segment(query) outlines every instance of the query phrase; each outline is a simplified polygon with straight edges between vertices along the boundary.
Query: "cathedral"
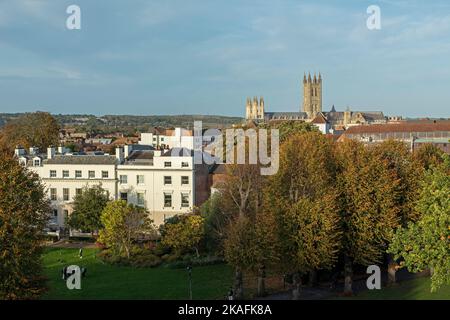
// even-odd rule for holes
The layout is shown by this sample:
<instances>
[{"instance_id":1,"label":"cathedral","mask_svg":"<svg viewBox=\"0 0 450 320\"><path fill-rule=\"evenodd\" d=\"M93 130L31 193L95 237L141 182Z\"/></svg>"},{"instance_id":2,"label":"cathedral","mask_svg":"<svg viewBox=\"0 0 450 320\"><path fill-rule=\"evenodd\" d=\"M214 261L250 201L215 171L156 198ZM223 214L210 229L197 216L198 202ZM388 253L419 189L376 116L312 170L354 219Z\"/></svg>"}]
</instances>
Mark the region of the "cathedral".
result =
<instances>
[{"instance_id":1,"label":"cathedral","mask_svg":"<svg viewBox=\"0 0 450 320\"><path fill-rule=\"evenodd\" d=\"M303 102L300 108L300 112L266 112L263 97L247 98L246 109L246 121L263 122L297 120L314 123L320 126L322 131L326 133L344 129L354 125L377 123L386 123L387 120L382 111L352 111L347 107L345 111L336 111L334 104L328 112L322 111L322 76L319 72L318 77L315 73L312 78L311 74L304 75L303 80Z\"/></svg>"}]
</instances>

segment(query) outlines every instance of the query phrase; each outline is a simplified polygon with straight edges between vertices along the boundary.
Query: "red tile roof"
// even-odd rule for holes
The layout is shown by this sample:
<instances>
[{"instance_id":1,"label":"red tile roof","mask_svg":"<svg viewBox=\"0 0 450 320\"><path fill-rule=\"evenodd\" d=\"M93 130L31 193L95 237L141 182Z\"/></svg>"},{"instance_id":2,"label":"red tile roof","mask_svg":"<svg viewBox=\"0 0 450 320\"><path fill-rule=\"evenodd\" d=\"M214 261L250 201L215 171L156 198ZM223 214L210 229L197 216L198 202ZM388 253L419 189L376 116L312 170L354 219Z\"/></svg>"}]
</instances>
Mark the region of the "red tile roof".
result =
<instances>
[{"instance_id":1,"label":"red tile roof","mask_svg":"<svg viewBox=\"0 0 450 320\"><path fill-rule=\"evenodd\" d=\"M434 122L422 122L418 121L398 123L380 124L365 125L355 126L350 127L345 131L344 135L353 134L381 133L398 132L425 132L446 131L450 131L450 120L438 120Z\"/></svg>"}]
</instances>

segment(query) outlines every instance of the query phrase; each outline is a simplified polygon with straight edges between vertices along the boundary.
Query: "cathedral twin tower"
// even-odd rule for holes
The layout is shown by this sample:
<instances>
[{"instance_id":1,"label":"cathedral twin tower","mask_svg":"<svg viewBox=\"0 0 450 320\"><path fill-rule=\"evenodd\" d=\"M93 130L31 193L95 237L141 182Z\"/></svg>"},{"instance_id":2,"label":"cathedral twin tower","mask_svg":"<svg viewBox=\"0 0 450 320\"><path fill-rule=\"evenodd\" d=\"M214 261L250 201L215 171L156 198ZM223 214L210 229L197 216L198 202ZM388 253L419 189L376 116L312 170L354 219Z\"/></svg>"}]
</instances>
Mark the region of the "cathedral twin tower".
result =
<instances>
[{"instance_id":1,"label":"cathedral twin tower","mask_svg":"<svg viewBox=\"0 0 450 320\"><path fill-rule=\"evenodd\" d=\"M308 76L304 75L303 84L303 105L301 109L305 115L306 119L313 119L318 113L322 111L322 78L320 72L317 78L316 73L312 78L310 73ZM246 120L265 120L264 99L261 97L259 100L256 96L252 99L247 97L246 110Z\"/></svg>"}]
</instances>

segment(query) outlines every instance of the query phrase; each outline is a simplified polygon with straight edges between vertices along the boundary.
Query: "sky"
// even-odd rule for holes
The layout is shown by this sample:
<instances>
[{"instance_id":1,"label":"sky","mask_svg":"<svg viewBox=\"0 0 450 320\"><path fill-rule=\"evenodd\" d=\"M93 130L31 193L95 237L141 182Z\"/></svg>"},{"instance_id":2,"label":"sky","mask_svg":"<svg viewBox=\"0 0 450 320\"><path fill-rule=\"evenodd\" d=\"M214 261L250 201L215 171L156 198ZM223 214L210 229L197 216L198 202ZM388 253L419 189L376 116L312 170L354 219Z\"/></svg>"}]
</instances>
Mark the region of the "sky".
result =
<instances>
[{"instance_id":1,"label":"sky","mask_svg":"<svg viewBox=\"0 0 450 320\"><path fill-rule=\"evenodd\" d=\"M133 114L137 115L170 114L198 114L244 116L246 97L264 96L266 111L299 111L302 99L302 81L304 72L321 72L323 79L323 110L328 111L333 105L342 110L347 107L354 110L381 110L387 115L401 115L409 117L450 117L450 1L390 0L378 1L350 0L306 1L296 0L264 1L248 0L0 0L0 112L47 111L58 114ZM81 8L81 30L68 30L66 8L73 3ZM368 30L366 23L369 16L366 9L371 5L379 5L381 12L381 30Z\"/></svg>"}]
</instances>

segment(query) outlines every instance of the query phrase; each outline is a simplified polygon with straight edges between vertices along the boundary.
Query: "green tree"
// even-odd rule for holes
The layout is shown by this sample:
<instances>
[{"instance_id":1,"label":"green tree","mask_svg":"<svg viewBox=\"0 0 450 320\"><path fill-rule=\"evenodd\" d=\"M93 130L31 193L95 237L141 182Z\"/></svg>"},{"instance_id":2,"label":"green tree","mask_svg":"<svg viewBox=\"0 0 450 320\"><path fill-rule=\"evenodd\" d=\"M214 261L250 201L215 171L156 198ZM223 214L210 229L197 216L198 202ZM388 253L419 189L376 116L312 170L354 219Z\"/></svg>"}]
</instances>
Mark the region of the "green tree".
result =
<instances>
[{"instance_id":1,"label":"green tree","mask_svg":"<svg viewBox=\"0 0 450 320\"><path fill-rule=\"evenodd\" d=\"M421 193L417 208L422 214L421 218L415 223L410 222L407 227L402 228L397 231L391 244L388 251L396 256L396 258L403 258L401 265L407 267L409 271L414 272L422 271L428 268L432 269L431 286L431 290L436 291L444 284L450 284L450 173L450 159L448 155L442 156L445 160L440 166L432 166L427 172L424 179Z\"/></svg>"},{"instance_id":2,"label":"green tree","mask_svg":"<svg viewBox=\"0 0 450 320\"><path fill-rule=\"evenodd\" d=\"M338 168L337 181L337 189L339 193L338 202L341 221L341 229L343 233L342 244L342 253L344 260L345 287L344 291L347 295L352 293L352 273L354 264L360 264L365 266L381 262L383 255L395 229L400 224L399 213L400 208L396 207L396 199L399 180L388 167L386 161L381 161L370 148L366 148L362 143L351 140L347 140L338 144L337 151Z\"/></svg>"},{"instance_id":3,"label":"green tree","mask_svg":"<svg viewBox=\"0 0 450 320\"><path fill-rule=\"evenodd\" d=\"M19 165L16 159L9 156L4 149L0 154L0 286L0 299L27 299L36 298L40 293L43 285L40 280L41 272L41 250L42 232L48 221L50 209L45 190L37 175Z\"/></svg>"},{"instance_id":4,"label":"green tree","mask_svg":"<svg viewBox=\"0 0 450 320\"><path fill-rule=\"evenodd\" d=\"M99 236L98 241L110 248L115 256L121 256L125 253L126 257L130 260L130 254L134 241L141 236L149 236L153 237L155 235L155 231L152 220L150 219L147 211L143 208L134 206L122 200L109 201L101 214L101 222L103 227L99 232Z\"/></svg>"},{"instance_id":5,"label":"green tree","mask_svg":"<svg viewBox=\"0 0 450 320\"><path fill-rule=\"evenodd\" d=\"M193 213L194 214L180 215L175 223L167 223L164 226L164 230L162 234L162 244L173 249L176 252L181 254L188 251L195 250L197 257L199 257L199 249L198 245L204 236L204 219L201 215Z\"/></svg>"},{"instance_id":6,"label":"green tree","mask_svg":"<svg viewBox=\"0 0 450 320\"><path fill-rule=\"evenodd\" d=\"M33 147L38 147L41 151L45 151L48 146L53 145L57 145L59 140L59 131L60 127L55 118L47 112L36 112L34 113L27 113L8 123L6 125L0 132L0 145L11 151L18 145L26 148Z\"/></svg>"},{"instance_id":7,"label":"green tree","mask_svg":"<svg viewBox=\"0 0 450 320\"><path fill-rule=\"evenodd\" d=\"M93 234L103 227L100 217L102 212L109 200L109 193L100 185L96 185L91 187L86 186L83 188L81 193L75 196L73 204L73 211L68 219L67 225L71 228L85 232L89 232Z\"/></svg>"}]
</instances>

